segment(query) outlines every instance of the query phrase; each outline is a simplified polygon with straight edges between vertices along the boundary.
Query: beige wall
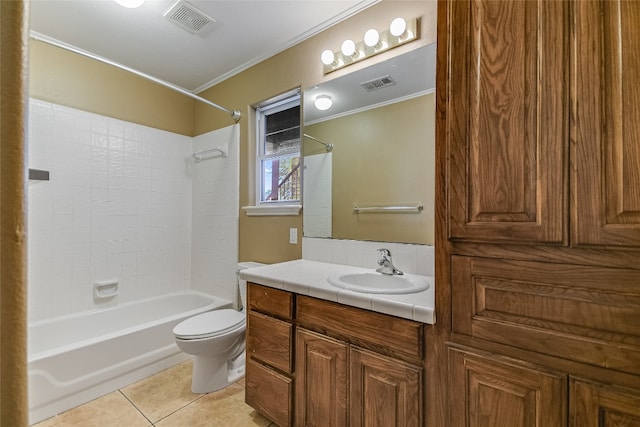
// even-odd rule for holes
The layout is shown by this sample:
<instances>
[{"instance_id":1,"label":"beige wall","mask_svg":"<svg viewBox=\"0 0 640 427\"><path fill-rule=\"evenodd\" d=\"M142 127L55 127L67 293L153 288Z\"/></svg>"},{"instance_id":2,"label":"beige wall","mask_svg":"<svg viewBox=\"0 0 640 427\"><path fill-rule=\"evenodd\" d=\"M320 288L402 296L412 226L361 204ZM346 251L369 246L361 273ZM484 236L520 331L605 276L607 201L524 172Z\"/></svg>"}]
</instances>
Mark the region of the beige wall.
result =
<instances>
[{"instance_id":1,"label":"beige wall","mask_svg":"<svg viewBox=\"0 0 640 427\"><path fill-rule=\"evenodd\" d=\"M367 111L322 122L305 127L305 131L317 138L334 143L333 155L332 228L334 238L362 240L372 240L427 244L434 244L434 216L435 166L434 162L435 146L435 93ZM353 205L391 205L406 204L420 201L425 210L419 214L399 213L354 214ZM305 155L324 152L318 144L305 144Z\"/></svg>"},{"instance_id":2,"label":"beige wall","mask_svg":"<svg viewBox=\"0 0 640 427\"><path fill-rule=\"evenodd\" d=\"M30 40L29 88L31 97L106 116L189 136L194 136L194 99L128 72L39 41Z\"/></svg>"},{"instance_id":3,"label":"beige wall","mask_svg":"<svg viewBox=\"0 0 640 427\"><path fill-rule=\"evenodd\" d=\"M253 204L255 197L255 180L252 160L255 154L255 140L252 130L253 123L252 106L262 101L297 87L305 88L387 59L418 47L435 42L436 36L436 3L432 1L404 1L384 0L362 12L283 52L201 93L200 95L230 109L238 109L244 114L240 122L241 128L240 202L242 206ZM397 15L409 19L421 17L420 39L414 42L324 76L322 65L319 60L321 52L325 49L337 50L345 37L360 41L368 28L385 29ZM302 234L302 216L276 217L247 217L241 210L240 219L240 240L239 259L267 262L277 262L301 257L301 244L293 245L288 243L289 228L294 227ZM202 105L195 105L195 135L229 125L231 121L227 115Z\"/></svg>"}]
</instances>

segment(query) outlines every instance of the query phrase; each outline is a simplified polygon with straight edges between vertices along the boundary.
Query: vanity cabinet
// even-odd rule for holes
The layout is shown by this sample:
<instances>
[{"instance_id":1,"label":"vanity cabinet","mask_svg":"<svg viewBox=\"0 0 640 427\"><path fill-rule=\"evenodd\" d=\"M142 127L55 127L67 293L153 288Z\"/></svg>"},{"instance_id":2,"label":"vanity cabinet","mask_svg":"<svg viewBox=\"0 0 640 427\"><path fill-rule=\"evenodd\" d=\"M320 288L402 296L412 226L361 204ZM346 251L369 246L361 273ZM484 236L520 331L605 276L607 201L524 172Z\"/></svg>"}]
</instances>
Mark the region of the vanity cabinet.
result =
<instances>
[{"instance_id":1,"label":"vanity cabinet","mask_svg":"<svg viewBox=\"0 0 640 427\"><path fill-rule=\"evenodd\" d=\"M246 346L246 367L245 382L246 388L245 399L247 403L282 427L292 425L293 381L293 313L294 305L293 294L279 290L247 283L248 308L247 313Z\"/></svg>"},{"instance_id":2,"label":"vanity cabinet","mask_svg":"<svg viewBox=\"0 0 640 427\"><path fill-rule=\"evenodd\" d=\"M248 287L249 302L247 336L246 402L279 425L312 426L384 426L421 427L424 421L424 341L424 327L422 323L266 287L251 283ZM267 296L275 301L266 301Z\"/></svg>"},{"instance_id":3,"label":"vanity cabinet","mask_svg":"<svg viewBox=\"0 0 640 427\"><path fill-rule=\"evenodd\" d=\"M451 425L530 425L615 426L640 425L636 410L640 388L640 143L640 88L635 81L640 69L637 52L640 47L640 3L620 0L543 1L442 0L439 4L438 120L437 124L438 162L443 185L437 201L445 226L440 233L436 282L441 288L436 297L449 303L443 318L451 319L444 344L448 363L449 401L442 402Z\"/></svg>"},{"instance_id":4,"label":"vanity cabinet","mask_svg":"<svg viewBox=\"0 0 640 427\"><path fill-rule=\"evenodd\" d=\"M424 356L423 333L424 325L420 323L304 296L297 296L296 313L297 332L296 339L296 426L354 426L417 427L423 425L423 374L422 361ZM348 408L343 407L348 401Z\"/></svg>"}]
</instances>

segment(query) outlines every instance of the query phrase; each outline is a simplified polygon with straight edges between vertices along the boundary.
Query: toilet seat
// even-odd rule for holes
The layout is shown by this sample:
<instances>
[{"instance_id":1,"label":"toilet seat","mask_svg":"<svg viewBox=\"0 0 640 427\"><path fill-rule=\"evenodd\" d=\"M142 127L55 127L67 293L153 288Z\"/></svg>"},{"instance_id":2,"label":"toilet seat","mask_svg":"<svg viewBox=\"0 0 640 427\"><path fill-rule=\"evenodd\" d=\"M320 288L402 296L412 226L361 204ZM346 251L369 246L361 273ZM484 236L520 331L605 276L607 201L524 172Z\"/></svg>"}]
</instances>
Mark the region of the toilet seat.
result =
<instances>
[{"instance_id":1,"label":"toilet seat","mask_svg":"<svg viewBox=\"0 0 640 427\"><path fill-rule=\"evenodd\" d=\"M225 334L244 326L245 322L245 317L244 313L231 309L224 309L220 310L215 310L200 314L185 320L178 324L173 330L174 335L179 339L190 340L209 338Z\"/></svg>"}]
</instances>

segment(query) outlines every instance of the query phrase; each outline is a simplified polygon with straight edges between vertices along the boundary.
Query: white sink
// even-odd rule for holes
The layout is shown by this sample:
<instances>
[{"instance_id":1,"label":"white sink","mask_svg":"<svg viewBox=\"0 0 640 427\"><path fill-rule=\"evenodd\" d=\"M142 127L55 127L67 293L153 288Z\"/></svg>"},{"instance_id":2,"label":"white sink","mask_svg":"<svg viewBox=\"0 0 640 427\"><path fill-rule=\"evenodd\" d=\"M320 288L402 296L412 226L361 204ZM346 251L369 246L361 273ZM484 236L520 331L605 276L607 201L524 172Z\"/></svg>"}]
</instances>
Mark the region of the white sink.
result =
<instances>
[{"instance_id":1,"label":"white sink","mask_svg":"<svg viewBox=\"0 0 640 427\"><path fill-rule=\"evenodd\" d=\"M404 294L416 293L429 289L430 283L427 277L409 274L399 275L386 275L375 272L360 272L356 273L335 274L331 275L327 278L328 283L334 286L356 292L367 293Z\"/></svg>"}]
</instances>

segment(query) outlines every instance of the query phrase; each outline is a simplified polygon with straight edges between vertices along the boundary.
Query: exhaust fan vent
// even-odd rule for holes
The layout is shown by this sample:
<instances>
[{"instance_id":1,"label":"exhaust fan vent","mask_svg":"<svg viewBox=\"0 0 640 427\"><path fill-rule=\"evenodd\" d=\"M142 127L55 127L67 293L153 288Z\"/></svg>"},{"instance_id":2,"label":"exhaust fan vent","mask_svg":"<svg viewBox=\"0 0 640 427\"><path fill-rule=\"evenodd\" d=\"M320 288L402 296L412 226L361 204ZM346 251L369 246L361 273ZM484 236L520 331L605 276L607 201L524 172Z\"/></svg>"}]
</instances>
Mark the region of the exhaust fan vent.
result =
<instances>
[{"instance_id":1,"label":"exhaust fan vent","mask_svg":"<svg viewBox=\"0 0 640 427\"><path fill-rule=\"evenodd\" d=\"M392 79L390 75L385 76L381 77L359 84L368 92L370 92L381 89L385 87L391 86L397 83Z\"/></svg>"},{"instance_id":2,"label":"exhaust fan vent","mask_svg":"<svg viewBox=\"0 0 640 427\"><path fill-rule=\"evenodd\" d=\"M163 16L172 22L193 33L196 34L200 33L208 24L217 22L216 21L185 1L180 0L166 12Z\"/></svg>"}]
</instances>

